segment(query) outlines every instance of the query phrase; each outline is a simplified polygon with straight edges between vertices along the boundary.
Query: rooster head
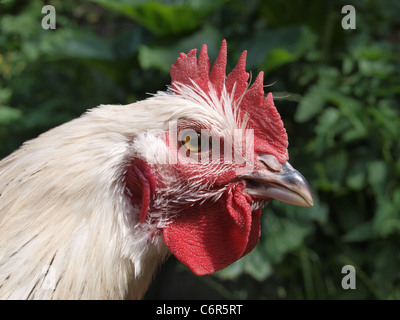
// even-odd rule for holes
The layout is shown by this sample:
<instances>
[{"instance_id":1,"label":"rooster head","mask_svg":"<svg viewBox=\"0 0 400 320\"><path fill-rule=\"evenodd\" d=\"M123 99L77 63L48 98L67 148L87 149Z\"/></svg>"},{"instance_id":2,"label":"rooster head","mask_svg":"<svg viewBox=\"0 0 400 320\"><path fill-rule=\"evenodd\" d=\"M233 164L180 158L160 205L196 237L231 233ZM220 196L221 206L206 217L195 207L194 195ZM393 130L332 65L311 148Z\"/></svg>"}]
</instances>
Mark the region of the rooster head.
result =
<instances>
[{"instance_id":1,"label":"rooster head","mask_svg":"<svg viewBox=\"0 0 400 320\"><path fill-rule=\"evenodd\" d=\"M310 188L305 178L288 163L288 138L280 116L274 104L271 92L264 98L263 73L259 73L251 87L248 80L250 75L245 71L246 52L243 52L235 68L226 77L227 45L224 40L212 69L205 44L197 57L195 48L187 54L181 53L171 68L171 86L169 92L157 94L159 114L167 114L159 124L136 137L132 144L133 160L128 164L125 176L127 192L132 200L132 205L139 208L139 224L152 230L152 236L162 236L167 247L180 261L189 266L194 273L201 275L212 273L226 267L251 251L259 241L261 209L271 200L275 199L301 206L313 206L313 200ZM173 97L173 113L163 100L170 102Z\"/></svg>"}]
</instances>

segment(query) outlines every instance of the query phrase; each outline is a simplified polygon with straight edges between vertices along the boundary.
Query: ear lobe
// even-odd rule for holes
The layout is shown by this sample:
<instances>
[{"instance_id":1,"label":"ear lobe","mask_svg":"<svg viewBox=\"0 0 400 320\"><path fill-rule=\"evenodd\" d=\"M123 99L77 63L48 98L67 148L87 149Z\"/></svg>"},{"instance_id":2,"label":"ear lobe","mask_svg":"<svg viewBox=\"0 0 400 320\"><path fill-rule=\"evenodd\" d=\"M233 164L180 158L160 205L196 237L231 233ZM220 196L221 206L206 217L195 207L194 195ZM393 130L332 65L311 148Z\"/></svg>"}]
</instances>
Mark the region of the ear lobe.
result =
<instances>
[{"instance_id":1,"label":"ear lobe","mask_svg":"<svg viewBox=\"0 0 400 320\"><path fill-rule=\"evenodd\" d=\"M139 222L142 223L146 222L147 215L150 205L150 201L155 192L156 182L155 174L151 168L146 162L139 158L135 158L127 168L125 176L126 186L128 195L130 198L133 205L140 205L140 211Z\"/></svg>"}]
</instances>

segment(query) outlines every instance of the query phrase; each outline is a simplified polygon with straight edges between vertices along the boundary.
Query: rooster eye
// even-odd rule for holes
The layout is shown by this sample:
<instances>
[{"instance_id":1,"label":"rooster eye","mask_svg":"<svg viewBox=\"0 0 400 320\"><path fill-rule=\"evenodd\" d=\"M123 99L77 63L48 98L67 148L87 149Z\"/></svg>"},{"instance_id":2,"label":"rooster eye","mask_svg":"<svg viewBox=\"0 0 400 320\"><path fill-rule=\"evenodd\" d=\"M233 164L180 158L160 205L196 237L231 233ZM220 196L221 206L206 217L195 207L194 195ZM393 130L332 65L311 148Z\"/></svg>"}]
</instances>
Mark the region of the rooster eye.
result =
<instances>
[{"instance_id":1,"label":"rooster eye","mask_svg":"<svg viewBox=\"0 0 400 320\"><path fill-rule=\"evenodd\" d=\"M209 138L204 135L192 129L186 129L188 130L183 130L180 135L180 139L179 139L181 143L188 151L193 152L200 152L207 151L209 148Z\"/></svg>"}]
</instances>

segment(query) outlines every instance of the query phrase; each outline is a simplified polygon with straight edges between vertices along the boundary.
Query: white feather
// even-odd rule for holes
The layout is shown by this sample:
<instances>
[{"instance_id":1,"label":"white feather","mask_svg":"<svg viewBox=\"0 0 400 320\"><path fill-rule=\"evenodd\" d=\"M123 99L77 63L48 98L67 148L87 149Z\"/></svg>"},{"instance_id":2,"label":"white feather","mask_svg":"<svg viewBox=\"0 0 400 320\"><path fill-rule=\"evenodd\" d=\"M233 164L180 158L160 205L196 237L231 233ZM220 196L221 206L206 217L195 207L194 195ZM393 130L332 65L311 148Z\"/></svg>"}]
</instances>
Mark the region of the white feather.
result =
<instances>
[{"instance_id":1,"label":"white feather","mask_svg":"<svg viewBox=\"0 0 400 320\"><path fill-rule=\"evenodd\" d=\"M203 177L195 175L184 184L175 182L166 169L163 175L166 188L158 191L154 200L154 210L149 213L148 224L138 223L139 208L133 207L126 194L124 178L125 171L133 157L140 157L150 164L165 163L169 150L163 138L169 125L182 119L198 121L209 125L216 131L228 137L233 129L244 128L245 123L239 123L237 110L231 106L232 99L224 90L220 100L215 95L207 96L196 87L178 86L179 95L161 92L146 100L125 106L103 105L88 112L81 117L53 129L26 143L18 150L0 162L0 299L107 299L140 298L146 290L155 271L169 253L160 231L180 209L182 202L193 203L209 198L218 200L225 188L215 190L201 182ZM212 162L204 165L204 171L209 175L218 175L224 166L215 167ZM175 194L182 194L181 199L171 198Z\"/></svg>"}]
</instances>

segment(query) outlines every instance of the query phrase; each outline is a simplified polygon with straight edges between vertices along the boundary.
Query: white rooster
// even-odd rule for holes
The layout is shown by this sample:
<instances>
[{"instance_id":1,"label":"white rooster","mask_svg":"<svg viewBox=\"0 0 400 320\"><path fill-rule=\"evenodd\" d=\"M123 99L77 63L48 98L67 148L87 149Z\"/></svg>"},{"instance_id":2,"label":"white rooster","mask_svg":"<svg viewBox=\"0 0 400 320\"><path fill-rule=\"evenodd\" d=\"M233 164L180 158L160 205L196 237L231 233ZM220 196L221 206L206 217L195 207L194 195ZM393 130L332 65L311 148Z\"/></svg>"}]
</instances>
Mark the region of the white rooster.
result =
<instances>
[{"instance_id":1,"label":"white rooster","mask_svg":"<svg viewBox=\"0 0 400 320\"><path fill-rule=\"evenodd\" d=\"M102 105L89 111L80 117L53 129L28 142L0 162L0 299L140 299L146 291L154 273L170 252L199 275L208 274L224 268L252 250L259 240L261 210L272 198L302 206L311 206L313 202L311 191L305 179L288 164L287 135L270 93L264 98L262 72L250 88L245 67L246 51L242 55L236 67L226 76L227 45L223 40L217 59L211 68L205 44L196 58L196 49L180 56L171 68L171 86L167 92L160 92L143 101L127 105Z\"/></svg>"}]
</instances>

